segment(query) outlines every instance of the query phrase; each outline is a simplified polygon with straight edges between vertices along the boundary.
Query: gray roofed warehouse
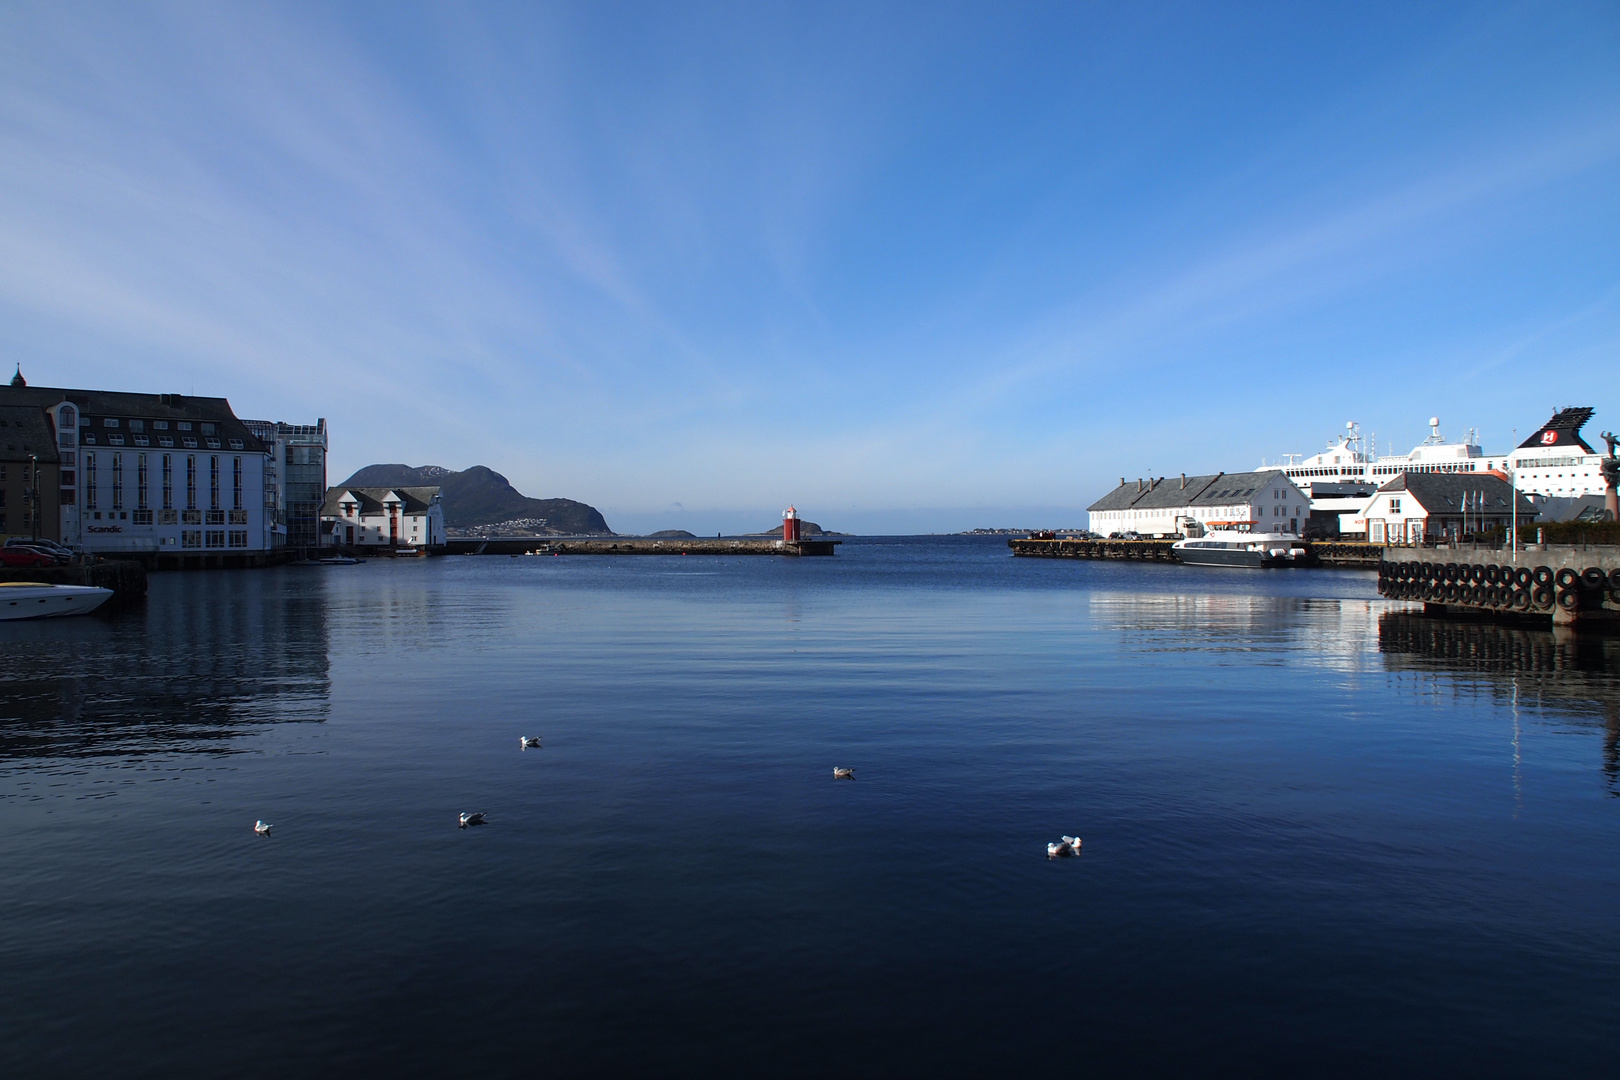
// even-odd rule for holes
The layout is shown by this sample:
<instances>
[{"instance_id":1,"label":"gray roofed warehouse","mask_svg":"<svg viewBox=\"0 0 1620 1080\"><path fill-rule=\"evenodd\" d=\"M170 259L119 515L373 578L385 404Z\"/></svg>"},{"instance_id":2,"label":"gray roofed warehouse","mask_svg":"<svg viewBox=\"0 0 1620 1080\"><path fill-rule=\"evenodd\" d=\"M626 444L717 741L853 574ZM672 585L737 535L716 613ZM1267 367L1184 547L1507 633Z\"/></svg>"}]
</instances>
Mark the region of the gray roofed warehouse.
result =
<instances>
[{"instance_id":1,"label":"gray roofed warehouse","mask_svg":"<svg viewBox=\"0 0 1620 1080\"><path fill-rule=\"evenodd\" d=\"M1197 506L1216 506L1239 500L1247 502L1266 487L1281 480L1293 484L1279 469L1255 472L1225 473L1198 476L1170 477L1124 483L1088 507L1088 511L1109 511L1133 509L1168 509Z\"/></svg>"}]
</instances>

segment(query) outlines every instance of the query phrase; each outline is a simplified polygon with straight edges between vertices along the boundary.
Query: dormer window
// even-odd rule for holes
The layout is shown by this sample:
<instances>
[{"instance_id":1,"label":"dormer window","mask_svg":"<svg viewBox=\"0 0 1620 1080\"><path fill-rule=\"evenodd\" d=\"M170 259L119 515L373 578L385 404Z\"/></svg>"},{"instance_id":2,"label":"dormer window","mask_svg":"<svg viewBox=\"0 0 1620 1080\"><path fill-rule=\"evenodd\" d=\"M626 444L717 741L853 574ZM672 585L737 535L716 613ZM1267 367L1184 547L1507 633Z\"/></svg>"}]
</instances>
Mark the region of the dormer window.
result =
<instances>
[{"instance_id":1,"label":"dormer window","mask_svg":"<svg viewBox=\"0 0 1620 1080\"><path fill-rule=\"evenodd\" d=\"M115 418L104 418L102 422L104 428L117 428L121 425L119 419Z\"/></svg>"},{"instance_id":2,"label":"dormer window","mask_svg":"<svg viewBox=\"0 0 1620 1080\"><path fill-rule=\"evenodd\" d=\"M76 409L70 404L63 404L58 412L58 423L60 427L72 427L76 425L77 419Z\"/></svg>"},{"instance_id":3,"label":"dormer window","mask_svg":"<svg viewBox=\"0 0 1620 1080\"><path fill-rule=\"evenodd\" d=\"M129 430L133 432L143 432L145 429L145 421L138 419L132 419L129 424Z\"/></svg>"},{"instance_id":4,"label":"dormer window","mask_svg":"<svg viewBox=\"0 0 1620 1080\"><path fill-rule=\"evenodd\" d=\"M157 420L153 421L153 430L169 430L169 422L165 420Z\"/></svg>"}]
</instances>

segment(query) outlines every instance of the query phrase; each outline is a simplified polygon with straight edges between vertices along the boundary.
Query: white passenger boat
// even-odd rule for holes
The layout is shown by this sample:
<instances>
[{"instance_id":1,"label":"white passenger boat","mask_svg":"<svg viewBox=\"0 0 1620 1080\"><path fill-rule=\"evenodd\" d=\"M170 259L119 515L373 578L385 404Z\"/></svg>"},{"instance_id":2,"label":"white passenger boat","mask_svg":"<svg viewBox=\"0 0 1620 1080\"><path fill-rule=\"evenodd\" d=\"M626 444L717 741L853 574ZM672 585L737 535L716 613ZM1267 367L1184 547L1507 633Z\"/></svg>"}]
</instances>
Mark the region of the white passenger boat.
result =
<instances>
[{"instance_id":1,"label":"white passenger boat","mask_svg":"<svg viewBox=\"0 0 1620 1080\"><path fill-rule=\"evenodd\" d=\"M1202 536L1183 539L1172 544L1172 550L1183 563L1198 565L1236 566L1256 568L1302 564L1309 554L1296 535L1288 533L1258 533L1229 530L1214 530Z\"/></svg>"},{"instance_id":2,"label":"white passenger boat","mask_svg":"<svg viewBox=\"0 0 1620 1080\"><path fill-rule=\"evenodd\" d=\"M0 621L46 618L84 614L96 609L113 595L112 590L100 587L21 582L0 582Z\"/></svg>"}]
</instances>

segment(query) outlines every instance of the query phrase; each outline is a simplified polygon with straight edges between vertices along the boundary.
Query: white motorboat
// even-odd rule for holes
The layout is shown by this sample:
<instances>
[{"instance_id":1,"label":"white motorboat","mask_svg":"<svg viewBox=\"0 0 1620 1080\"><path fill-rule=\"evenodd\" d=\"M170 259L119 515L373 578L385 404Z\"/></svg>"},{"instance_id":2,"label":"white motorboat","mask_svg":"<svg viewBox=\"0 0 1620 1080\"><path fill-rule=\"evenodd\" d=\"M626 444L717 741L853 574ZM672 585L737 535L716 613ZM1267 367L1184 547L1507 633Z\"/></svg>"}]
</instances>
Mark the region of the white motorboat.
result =
<instances>
[{"instance_id":1,"label":"white motorboat","mask_svg":"<svg viewBox=\"0 0 1620 1080\"><path fill-rule=\"evenodd\" d=\"M352 557L340 555L333 555L314 560L319 565L354 565L359 564L361 560Z\"/></svg>"},{"instance_id":2,"label":"white motorboat","mask_svg":"<svg viewBox=\"0 0 1620 1080\"><path fill-rule=\"evenodd\" d=\"M98 608L114 595L112 590L100 587L23 582L0 582L0 621L48 618L85 614Z\"/></svg>"},{"instance_id":3,"label":"white motorboat","mask_svg":"<svg viewBox=\"0 0 1620 1080\"><path fill-rule=\"evenodd\" d=\"M1308 552L1297 536L1289 533L1259 533L1230 530L1214 530L1201 537L1183 539L1172 544L1172 550L1183 563L1205 565L1241 566L1254 568L1302 564L1306 561Z\"/></svg>"}]
</instances>

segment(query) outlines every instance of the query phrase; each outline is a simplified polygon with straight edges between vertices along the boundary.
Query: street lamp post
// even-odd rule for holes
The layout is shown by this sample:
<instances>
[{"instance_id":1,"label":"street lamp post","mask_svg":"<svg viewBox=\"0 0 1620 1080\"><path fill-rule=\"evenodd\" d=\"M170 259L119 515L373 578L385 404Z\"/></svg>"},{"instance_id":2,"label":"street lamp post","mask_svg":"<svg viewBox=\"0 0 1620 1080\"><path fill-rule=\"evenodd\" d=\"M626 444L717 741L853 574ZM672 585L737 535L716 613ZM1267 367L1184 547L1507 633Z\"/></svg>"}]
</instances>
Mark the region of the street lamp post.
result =
<instances>
[{"instance_id":1,"label":"street lamp post","mask_svg":"<svg viewBox=\"0 0 1620 1080\"><path fill-rule=\"evenodd\" d=\"M29 454L30 467L27 479L30 486L24 490L24 501L30 508L30 516L32 520L33 539L37 541L40 537L40 527L39 522L41 501L39 495L39 469L37 455Z\"/></svg>"}]
</instances>

